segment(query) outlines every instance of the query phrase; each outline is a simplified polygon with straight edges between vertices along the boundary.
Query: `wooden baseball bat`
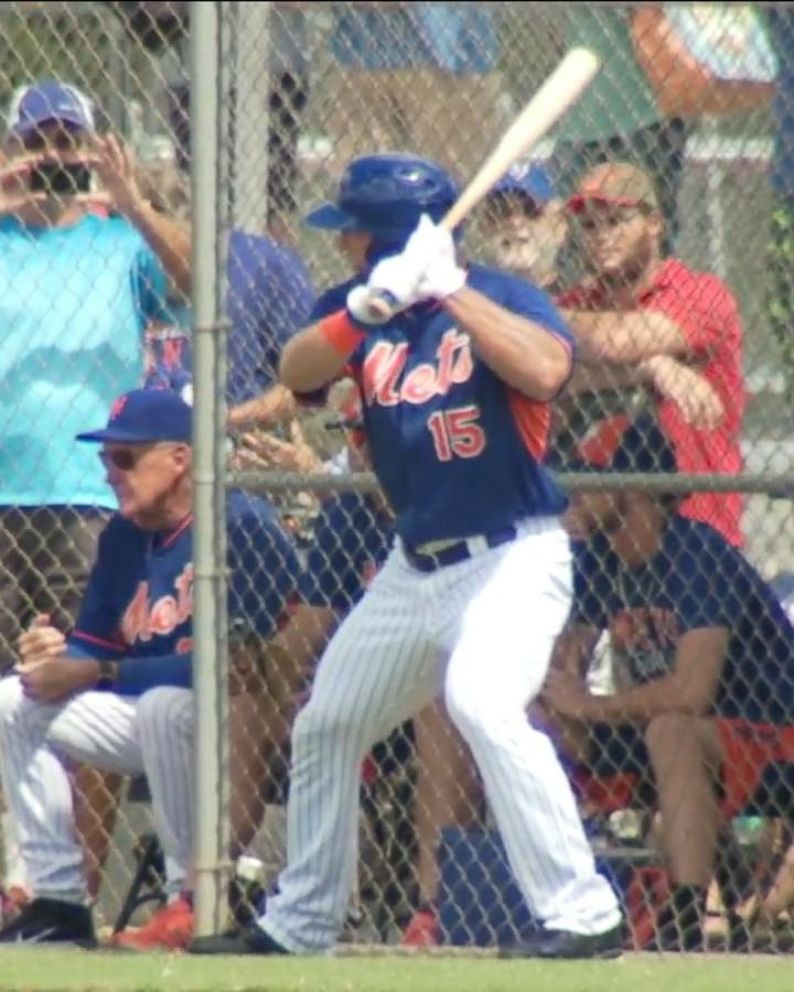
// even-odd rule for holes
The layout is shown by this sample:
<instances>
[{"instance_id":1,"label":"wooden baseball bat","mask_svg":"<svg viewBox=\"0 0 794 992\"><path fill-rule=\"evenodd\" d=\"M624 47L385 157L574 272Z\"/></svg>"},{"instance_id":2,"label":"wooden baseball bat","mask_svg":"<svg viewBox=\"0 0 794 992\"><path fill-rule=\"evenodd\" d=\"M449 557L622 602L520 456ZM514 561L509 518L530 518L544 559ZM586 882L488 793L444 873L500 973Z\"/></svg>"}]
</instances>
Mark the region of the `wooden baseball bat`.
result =
<instances>
[{"instance_id":1,"label":"wooden baseball bat","mask_svg":"<svg viewBox=\"0 0 794 992\"><path fill-rule=\"evenodd\" d=\"M600 68L600 61L591 50L580 47L569 51L530 99L502 136L498 143L441 221L441 225L452 231L488 193L501 178L545 136L591 82ZM372 297L369 303L380 318L386 318L396 311L384 298Z\"/></svg>"}]
</instances>

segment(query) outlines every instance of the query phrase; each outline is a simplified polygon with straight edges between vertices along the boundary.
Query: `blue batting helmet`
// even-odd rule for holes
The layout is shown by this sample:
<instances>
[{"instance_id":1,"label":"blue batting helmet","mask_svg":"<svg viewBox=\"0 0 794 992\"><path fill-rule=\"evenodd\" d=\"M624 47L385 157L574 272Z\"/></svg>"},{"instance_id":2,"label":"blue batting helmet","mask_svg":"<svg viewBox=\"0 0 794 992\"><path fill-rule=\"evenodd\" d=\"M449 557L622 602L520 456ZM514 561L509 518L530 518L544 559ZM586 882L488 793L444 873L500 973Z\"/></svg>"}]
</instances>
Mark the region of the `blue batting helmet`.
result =
<instances>
[{"instance_id":1,"label":"blue batting helmet","mask_svg":"<svg viewBox=\"0 0 794 992\"><path fill-rule=\"evenodd\" d=\"M309 225L326 230L361 231L371 234L376 242L398 243L405 240L415 228L422 214L426 213L435 221L440 220L458 197L457 185L448 173L435 162L409 154L385 153L359 157L350 162L341 179L336 203L325 203L311 212L305 220Z\"/></svg>"}]
</instances>

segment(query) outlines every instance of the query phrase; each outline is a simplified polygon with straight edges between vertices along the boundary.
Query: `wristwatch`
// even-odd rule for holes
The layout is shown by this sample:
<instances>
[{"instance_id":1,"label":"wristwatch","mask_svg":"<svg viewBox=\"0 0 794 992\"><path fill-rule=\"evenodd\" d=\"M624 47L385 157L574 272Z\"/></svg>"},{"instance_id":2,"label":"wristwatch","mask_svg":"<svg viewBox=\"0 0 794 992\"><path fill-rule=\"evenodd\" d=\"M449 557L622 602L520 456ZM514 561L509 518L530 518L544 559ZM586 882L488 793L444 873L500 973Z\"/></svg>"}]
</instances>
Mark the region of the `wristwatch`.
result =
<instances>
[{"instance_id":1,"label":"wristwatch","mask_svg":"<svg viewBox=\"0 0 794 992\"><path fill-rule=\"evenodd\" d=\"M115 686L118 676L118 664L114 661L104 659L98 661L99 671L99 676L95 684L95 689L102 690L111 689Z\"/></svg>"}]
</instances>

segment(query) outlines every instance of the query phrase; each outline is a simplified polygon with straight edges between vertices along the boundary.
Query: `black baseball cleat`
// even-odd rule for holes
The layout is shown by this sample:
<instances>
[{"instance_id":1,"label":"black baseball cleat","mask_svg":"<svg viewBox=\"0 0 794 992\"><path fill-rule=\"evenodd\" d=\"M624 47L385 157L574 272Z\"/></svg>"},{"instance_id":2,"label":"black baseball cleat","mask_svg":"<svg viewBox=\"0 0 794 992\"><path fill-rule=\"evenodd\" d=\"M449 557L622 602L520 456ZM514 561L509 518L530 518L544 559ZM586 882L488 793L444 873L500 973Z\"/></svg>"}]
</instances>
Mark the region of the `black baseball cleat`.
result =
<instances>
[{"instance_id":1,"label":"black baseball cleat","mask_svg":"<svg viewBox=\"0 0 794 992\"><path fill-rule=\"evenodd\" d=\"M240 930L233 934L221 934L195 938L188 947L189 953L203 955L286 955L291 953L276 941L265 931L259 927L254 925Z\"/></svg>"},{"instance_id":2,"label":"black baseball cleat","mask_svg":"<svg viewBox=\"0 0 794 992\"><path fill-rule=\"evenodd\" d=\"M622 926L618 925L613 928L600 934L588 935L562 930L543 930L516 944L502 947L498 953L501 958L581 959L612 959L620 957L623 952L623 939Z\"/></svg>"},{"instance_id":3,"label":"black baseball cleat","mask_svg":"<svg viewBox=\"0 0 794 992\"><path fill-rule=\"evenodd\" d=\"M88 949L97 948L97 942L90 910L85 906L47 898L36 898L23 909L17 917L0 930L0 944L13 944L67 943Z\"/></svg>"}]
</instances>

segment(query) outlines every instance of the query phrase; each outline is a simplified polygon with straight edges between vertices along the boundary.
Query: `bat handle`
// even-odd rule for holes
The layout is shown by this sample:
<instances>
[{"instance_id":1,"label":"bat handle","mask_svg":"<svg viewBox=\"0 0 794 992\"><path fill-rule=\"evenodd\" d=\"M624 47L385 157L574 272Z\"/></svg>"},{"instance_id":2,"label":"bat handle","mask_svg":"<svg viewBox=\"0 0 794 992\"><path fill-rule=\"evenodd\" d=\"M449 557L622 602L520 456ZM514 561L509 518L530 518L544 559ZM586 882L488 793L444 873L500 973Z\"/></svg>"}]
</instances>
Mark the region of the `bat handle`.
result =
<instances>
[{"instance_id":1,"label":"bat handle","mask_svg":"<svg viewBox=\"0 0 794 992\"><path fill-rule=\"evenodd\" d=\"M372 323L376 324L385 323L401 309L396 298L386 291L380 290L372 290L367 297L367 308L373 316Z\"/></svg>"},{"instance_id":2,"label":"bat handle","mask_svg":"<svg viewBox=\"0 0 794 992\"><path fill-rule=\"evenodd\" d=\"M402 309L396 298L386 291L380 290L373 290L368 293L367 306L373 316L372 323L384 323ZM451 232L464 217L468 211L468 206L457 201L439 222L439 226L445 228Z\"/></svg>"}]
</instances>

